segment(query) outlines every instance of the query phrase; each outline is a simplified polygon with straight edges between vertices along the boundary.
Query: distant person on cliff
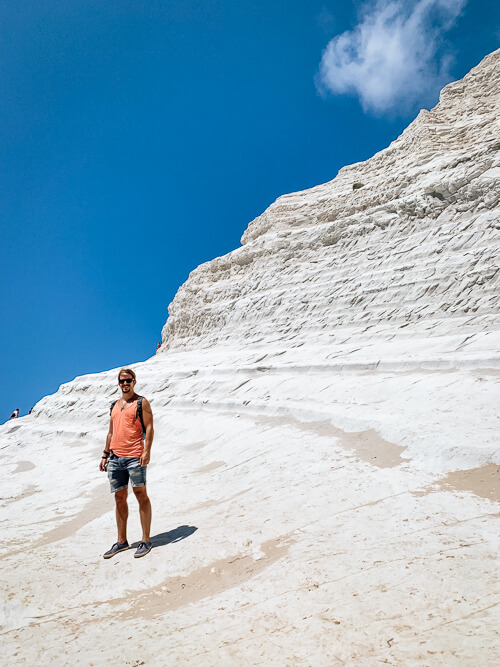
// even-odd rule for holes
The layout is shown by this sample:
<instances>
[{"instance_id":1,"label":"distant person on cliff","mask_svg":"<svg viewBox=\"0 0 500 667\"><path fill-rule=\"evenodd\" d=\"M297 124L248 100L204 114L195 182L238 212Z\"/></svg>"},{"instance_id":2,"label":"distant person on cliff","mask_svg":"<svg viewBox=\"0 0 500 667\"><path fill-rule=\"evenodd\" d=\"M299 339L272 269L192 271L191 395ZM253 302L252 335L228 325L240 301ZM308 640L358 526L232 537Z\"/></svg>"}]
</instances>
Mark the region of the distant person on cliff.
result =
<instances>
[{"instance_id":1,"label":"distant person on cliff","mask_svg":"<svg viewBox=\"0 0 500 667\"><path fill-rule=\"evenodd\" d=\"M142 533L142 538L134 555L136 558L144 556L151 551L150 530L152 511L146 487L146 471L154 435L153 424L153 416L150 404L147 399L135 394L136 376L133 370L127 368L119 370L118 383L123 396L111 405L109 430L104 451L99 466L100 471L107 471L112 493L115 494L117 532L117 542L102 556L107 559L120 552L128 549L127 532L128 506L127 500L129 478L131 482L133 492L138 501Z\"/></svg>"},{"instance_id":2,"label":"distant person on cliff","mask_svg":"<svg viewBox=\"0 0 500 667\"><path fill-rule=\"evenodd\" d=\"M155 353L156 355L161 347L161 343L160 341L157 345L157 347Z\"/></svg>"},{"instance_id":3,"label":"distant person on cliff","mask_svg":"<svg viewBox=\"0 0 500 667\"><path fill-rule=\"evenodd\" d=\"M15 419L19 417L19 407L12 412L10 419Z\"/></svg>"}]
</instances>

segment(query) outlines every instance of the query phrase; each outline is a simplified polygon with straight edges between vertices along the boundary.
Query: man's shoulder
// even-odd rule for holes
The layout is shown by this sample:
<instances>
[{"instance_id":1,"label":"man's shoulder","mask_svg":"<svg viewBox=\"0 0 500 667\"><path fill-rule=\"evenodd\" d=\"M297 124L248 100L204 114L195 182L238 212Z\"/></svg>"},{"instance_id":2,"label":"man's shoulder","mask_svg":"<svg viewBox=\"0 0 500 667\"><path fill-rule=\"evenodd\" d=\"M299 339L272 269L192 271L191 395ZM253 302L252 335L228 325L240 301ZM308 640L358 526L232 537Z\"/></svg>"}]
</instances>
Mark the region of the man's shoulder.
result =
<instances>
[{"instance_id":1,"label":"man's shoulder","mask_svg":"<svg viewBox=\"0 0 500 667\"><path fill-rule=\"evenodd\" d=\"M143 409L145 408L149 410L151 410L151 406L149 401L146 397L142 396L140 397Z\"/></svg>"}]
</instances>

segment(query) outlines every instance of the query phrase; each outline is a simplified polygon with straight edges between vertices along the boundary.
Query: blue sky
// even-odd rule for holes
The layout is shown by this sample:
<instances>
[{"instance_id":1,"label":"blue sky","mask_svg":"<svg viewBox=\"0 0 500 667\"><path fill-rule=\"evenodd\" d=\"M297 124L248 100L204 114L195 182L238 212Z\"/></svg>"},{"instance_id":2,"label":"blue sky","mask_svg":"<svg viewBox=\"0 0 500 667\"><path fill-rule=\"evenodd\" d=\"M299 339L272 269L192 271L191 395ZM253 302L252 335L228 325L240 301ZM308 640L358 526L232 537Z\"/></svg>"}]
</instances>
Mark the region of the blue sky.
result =
<instances>
[{"instance_id":1,"label":"blue sky","mask_svg":"<svg viewBox=\"0 0 500 667\"><path fill-rule=\"evenodd\" d=\"M248 223L280 195L332 180L341 166L367 158L393 140L415 116L419 108L435 105L442 84L461 77L500 42L500 4L495 0L382 0L375 2L335 2L286 0L74 0L34 2L6 0L0 6L0 157L2 409L1 422L18 406L24 415L36 401L78 375L144 360L153 354L174 293L197 265L236 248Z\"/></svg>"}]
</instances>

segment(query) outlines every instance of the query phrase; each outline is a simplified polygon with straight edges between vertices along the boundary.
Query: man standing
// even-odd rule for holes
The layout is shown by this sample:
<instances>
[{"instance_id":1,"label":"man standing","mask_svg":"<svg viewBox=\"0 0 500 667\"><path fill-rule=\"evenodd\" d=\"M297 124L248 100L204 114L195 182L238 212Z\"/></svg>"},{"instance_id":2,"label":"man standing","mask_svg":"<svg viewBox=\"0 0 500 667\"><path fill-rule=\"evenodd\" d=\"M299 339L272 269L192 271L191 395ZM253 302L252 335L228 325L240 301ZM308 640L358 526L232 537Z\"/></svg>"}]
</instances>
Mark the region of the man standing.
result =
<instances>
[{"instance_id":1,"label":"man standing","mask_svg":"<svg viewBox=\"0 0 500 667\"><path fill-rule=\"evenodd\" d=\"M153 548L150 539L150 530L152 511L146 488L146 471L149 461L154 432L153 427L153 415L149 402L135 393L136 375L132 369L121 369L118 375L118 383L123 396L112 405L110 422L105 449L98 468L102 471L107 470L111 488L111 492L115 494L116 516L118 535L117 541L104 555L105 560L129 548L127 537L128 504L127 499L129 478L131 481L132 489L139 503L140 518L143 534L134 556L136 558L144 556Z\"/></svg>"}]
</instances>

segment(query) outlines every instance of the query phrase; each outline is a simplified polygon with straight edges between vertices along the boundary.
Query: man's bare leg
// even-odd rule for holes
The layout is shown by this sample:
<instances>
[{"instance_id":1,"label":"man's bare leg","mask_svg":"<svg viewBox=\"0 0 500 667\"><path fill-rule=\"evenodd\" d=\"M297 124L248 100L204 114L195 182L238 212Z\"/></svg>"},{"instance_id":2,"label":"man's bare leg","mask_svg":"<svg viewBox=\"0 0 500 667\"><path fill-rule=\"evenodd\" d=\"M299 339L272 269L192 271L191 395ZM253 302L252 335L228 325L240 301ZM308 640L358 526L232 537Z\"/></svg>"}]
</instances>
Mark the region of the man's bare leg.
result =
<instances>
[{"instance_id":1,"label":"man's bare leg","mask_svg":"<svg viewBox=\"0 0 500 667\"><path fill-rule=\"evenodd\" d=\"M150 532L152 513L151 503L147 494L146 486L142 486L140 487L133 487L133 491L139 503L140 519L143 533L142 537L142 541L146 542L150 542Z\"/></svg>"},{"instance_id":2,"label":"man's bare leg","mask_svg":"<svg viewBox=\"0 0 500 667\"><path fill-rule=\"evenodd\" d=\"M115 492L116 514L116 519L118 534L118 542L122 544L127 541L127 531L128 509L127 497L128 493L128 488L125 488Z\"/></svg>"}]
</instances>

